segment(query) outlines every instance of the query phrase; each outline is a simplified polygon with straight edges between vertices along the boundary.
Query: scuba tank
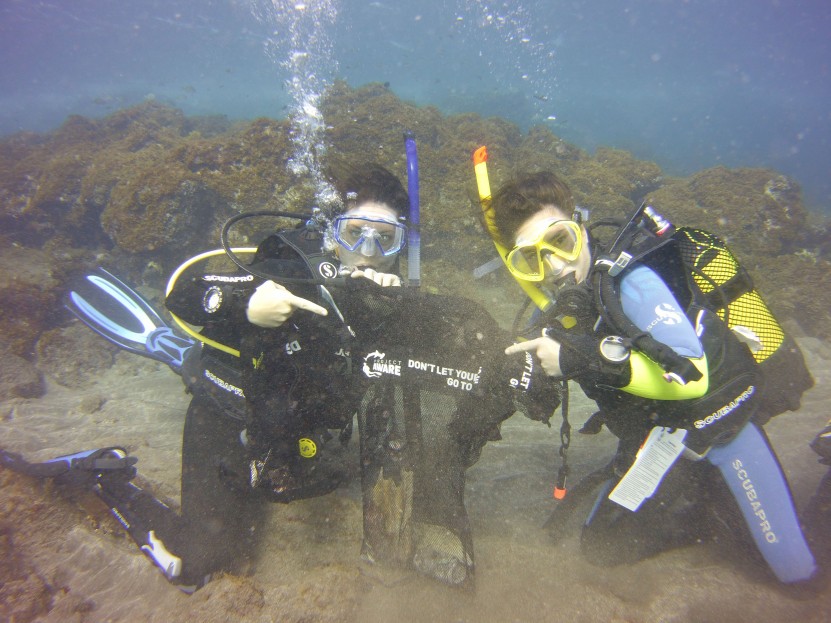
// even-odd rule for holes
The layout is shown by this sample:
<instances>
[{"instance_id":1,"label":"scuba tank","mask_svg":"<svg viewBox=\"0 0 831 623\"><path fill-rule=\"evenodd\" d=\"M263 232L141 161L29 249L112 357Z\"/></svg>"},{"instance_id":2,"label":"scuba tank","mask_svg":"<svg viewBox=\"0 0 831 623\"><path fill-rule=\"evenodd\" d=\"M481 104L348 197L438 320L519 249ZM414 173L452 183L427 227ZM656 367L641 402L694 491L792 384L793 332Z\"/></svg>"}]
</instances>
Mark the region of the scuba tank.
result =
<instances>
[{"instance_id":1,"label":"scuba tank","mask_svg":"<svg viewBox=\"0 0 831 623\"><path fill-rule=\"evenodd\" d=\"M765 379L763 395L755 420L762 425L773 417L786 411L799 409L802 394L813 386L814 382L797 344L782 328L755 287L751 278L722 240L709 232L693 228L681 228L674 236L682 261L688 270L688 281L693 297L701 306L714 312L739 339L747 344Z\"/></svg>"}]
</instances>

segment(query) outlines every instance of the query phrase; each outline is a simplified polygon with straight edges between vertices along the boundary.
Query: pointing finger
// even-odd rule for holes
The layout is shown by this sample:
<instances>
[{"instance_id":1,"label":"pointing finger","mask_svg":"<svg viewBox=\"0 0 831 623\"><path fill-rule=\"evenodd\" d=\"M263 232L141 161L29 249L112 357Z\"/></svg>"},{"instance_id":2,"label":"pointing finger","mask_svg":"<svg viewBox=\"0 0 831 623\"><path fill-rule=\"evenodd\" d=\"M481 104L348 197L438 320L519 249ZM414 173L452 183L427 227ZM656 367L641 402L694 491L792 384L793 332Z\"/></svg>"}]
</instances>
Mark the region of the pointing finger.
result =
<instances>
[{"instance_id":1,"label":"pointing finger","mask_svg":"<svg viewBox=\"0 0 831 623\"><path fill-rule=\"evenodd\" d=\"M507 355L515 354L521 352L531 352L536 350L543 342L546 338L538 338L522 342L516 343L506 348L504 352Z\"/></svg>"},{"instance_id":2,"label":"pointing finger","mask_svg":"<svg viewBox=\"0 0 831 623\"><path fill-rule=\"evenodd\" d=\"M323 316L328 315L328 310L325 308L313 302L298 296L290 294L289 299L290 303L296 308L305 310Z\"/></svg>"}]
</instances>

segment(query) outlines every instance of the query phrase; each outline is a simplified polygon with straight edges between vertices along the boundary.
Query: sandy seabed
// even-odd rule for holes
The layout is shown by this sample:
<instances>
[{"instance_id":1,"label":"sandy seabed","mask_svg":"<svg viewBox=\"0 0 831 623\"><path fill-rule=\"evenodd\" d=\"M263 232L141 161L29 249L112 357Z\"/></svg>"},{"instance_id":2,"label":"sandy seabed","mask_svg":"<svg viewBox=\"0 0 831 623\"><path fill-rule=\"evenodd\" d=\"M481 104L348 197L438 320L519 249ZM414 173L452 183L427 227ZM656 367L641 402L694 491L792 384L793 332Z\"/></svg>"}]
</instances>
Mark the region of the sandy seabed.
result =
<instances>
[{"instance_id":1,"label":"sandy seabed","mask_svg":"<svg viewBox=\"0 0 831 623\"><path fill-rule=\"evenodd\" d=\"M256 566L247 576L222 575L191 596L172 587L133 544L92 493L65 488L0 469L1 620L57 622L298 621L466 621L775 622L831 621L831 589L806 599L782 591L764 572L711 543L672 551L633 565L608 568L593 567L580 558L578 542L581 513L576 513L555 543L541 527L555 505L550 492L558 464L559 416L551 429L515 415L503 425L503 441L490 443L468 475L467 502L475 540L476 588L461 592L412 573L367 566L359 557L362 524L359 479L325 497L270 507ZM139 484L150 487L160 498L178 504L181 432L188 400L179 377L164 366L121 352L114 366L83 386L69 388L50 382L46 396L35 400L15 399L0 403L2 446L36 461L84 449L120 444L139 458ZM809 337L798 339L817 385L803 397L802 410L777 417L765 426L788 476L799 508L804 508L825 470L807 444L828 419L831 400L831 347ZM606 462L614 451L615 440L606 432L590 437L574 434L570 454L573 482ZM575 429L592 414L592 404L574 387L571 418ZM352 460L357 474L357 440L352 439Z\"/></svg>"}]
</instances>

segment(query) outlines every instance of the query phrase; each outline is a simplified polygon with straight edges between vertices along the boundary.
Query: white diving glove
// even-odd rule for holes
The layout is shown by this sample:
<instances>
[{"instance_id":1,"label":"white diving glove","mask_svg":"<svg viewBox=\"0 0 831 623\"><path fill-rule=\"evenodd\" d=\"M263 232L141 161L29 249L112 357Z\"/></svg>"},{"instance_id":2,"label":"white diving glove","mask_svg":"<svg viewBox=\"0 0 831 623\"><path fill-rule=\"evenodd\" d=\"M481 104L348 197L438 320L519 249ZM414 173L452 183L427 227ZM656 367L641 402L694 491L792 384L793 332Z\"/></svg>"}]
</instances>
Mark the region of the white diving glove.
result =
<instances>
[{"instance_id":1,"label":"white diving glove","mask_svg":"<svg viewBox=\"0 0 831 623\"><path fill-rule=\"evenodd\" d=\"M355 269L350 274L352 278L364 277L383 287L392 287L401 286L401 280L399 276L391 273L382 273L370 268L365 268L363 269Z\"/></svg>"},{"instance_id":2,"label":"white diving glove","mask_svg":"<svg viewBox=\"0 0 831 623\"><path fill-rule=\"evenodd\" d=\"M327 309L308 300L294 295L284 287L269 280L260 285L250 297L246 312L248 320L254 325L265 328L277 328L287 321L296 309L303 309L322 316L328 315Z\"/></svg>"},{"instance_id":3,"label":"white diving glove","mask_svg":"<svg viewBox=\"0 0 831 623\"><path fill-rule=\"evenodd\" d=\"M559 359L561 347L560 343L544 335L541 337L514 344L506 348L505 354L510 355L521 352L531 352L537 357L545 373L550 376L562 376Z\"/></svg>"}]
</instances>

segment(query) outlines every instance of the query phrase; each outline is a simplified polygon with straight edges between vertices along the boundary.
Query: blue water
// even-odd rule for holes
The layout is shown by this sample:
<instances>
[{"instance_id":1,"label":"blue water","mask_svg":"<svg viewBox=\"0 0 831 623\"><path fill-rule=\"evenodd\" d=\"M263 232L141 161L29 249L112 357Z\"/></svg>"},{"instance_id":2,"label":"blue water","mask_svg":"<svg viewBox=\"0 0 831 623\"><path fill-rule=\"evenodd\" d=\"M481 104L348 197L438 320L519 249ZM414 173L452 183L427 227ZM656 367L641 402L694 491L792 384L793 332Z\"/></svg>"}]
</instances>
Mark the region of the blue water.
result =
<instances>
[{"instance_id":1,"label":"blue water","mask_svg":"<svg viewBox=\"0 0 831 623\"><path fill-rule=\"evenodd\" d=\"M341 76L354 86L371 81L387 82L399 97L451 113L471 111L504 117L526 128L539 122L586 150L608 144L657 162L668 174L688 174L708 166L769 166L793 176L804 187L807 205L831 214L831 43L831 3L812 0L537 0L490 2L467 0L311 0L301 1L267 0L0 0L0 136L21 130L46 131L59 125L70 113L99 116L149 98L171 103L191 114L224 114L232 118L281 117L297 102L297 92L285 84L293 73L310 71L290 54L305 46L314 70L314 87ZM320 6L316 26L307 20Z\"/></svg>"}]
</instances>

